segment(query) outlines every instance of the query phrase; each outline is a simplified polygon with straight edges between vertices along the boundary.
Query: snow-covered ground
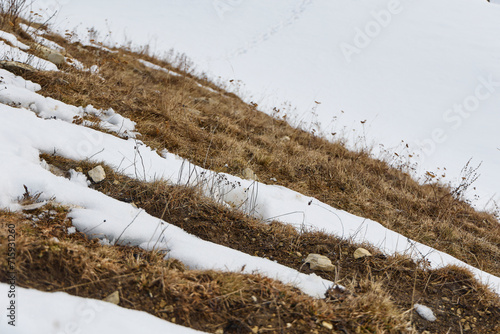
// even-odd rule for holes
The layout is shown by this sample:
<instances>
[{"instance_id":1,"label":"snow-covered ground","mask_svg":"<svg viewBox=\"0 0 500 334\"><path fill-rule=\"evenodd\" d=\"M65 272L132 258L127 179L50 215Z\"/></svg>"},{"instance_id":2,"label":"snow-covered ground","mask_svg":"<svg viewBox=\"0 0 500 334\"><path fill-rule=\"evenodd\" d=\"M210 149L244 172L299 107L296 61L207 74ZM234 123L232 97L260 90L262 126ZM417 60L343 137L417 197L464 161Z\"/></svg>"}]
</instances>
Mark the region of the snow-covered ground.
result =
<instances>
[{"instance_id":1,"label":"snow-covered ground","mask_svg":"<svg viewBox=\"0 0 500 334\"><path fill-rule=\"evenodd\" d=\"M45 333L65 334L74 333L104 333L108 334L141 333L146 329L148 333L188 334L204 333L159 319L145 312L122 308L107 302L71 296L63 292L50 293L16 287L17 298L14 313L19 317L14 321L15 327L8 323L12 319L5 315L0 323L0 333L5 334L22 334ZM0 294L3 298L9 294L10 286L6 284L0 283ZM2 310L12 306L2 303Z\"/></svg>"},{"instance_id":2,"label":"snow-covered ground","mask_svg":"<svg viewBox=\"0 0 500 334\"><path fill-rule=\"evenodd\" d=\"M227 79L235 79L231 88L247 100L257 102L260 109L271 113L275 106L288 113L288 119L304 123L305 127L346 136L352 146L374 146L374 154L392 160L396 151L402 159L402 163L417 167L419 177L427 171L442 173L446 169L444 181L460 182L461 170L470 158L473 166L481 165L477 189L467 194L471 200L478 194L477 207L481 209L500 199L500 179L497 172L500 168L500 136L497 128L500 118L500 7L497 0L489 3L485 0L358 0L354 1L304 0L211 0L188 2L181 0L126 2L106 1L37 0L32 8L46 14L59 10L53 26L63 33L65 29L75 30L80 38L88 36L88 27L100 32L100 39L109 44L130 42L134 45L149 44L152 51L161 54L172 48L191 57L199 69L229 84Z\"/></svg>"}]
</instances>

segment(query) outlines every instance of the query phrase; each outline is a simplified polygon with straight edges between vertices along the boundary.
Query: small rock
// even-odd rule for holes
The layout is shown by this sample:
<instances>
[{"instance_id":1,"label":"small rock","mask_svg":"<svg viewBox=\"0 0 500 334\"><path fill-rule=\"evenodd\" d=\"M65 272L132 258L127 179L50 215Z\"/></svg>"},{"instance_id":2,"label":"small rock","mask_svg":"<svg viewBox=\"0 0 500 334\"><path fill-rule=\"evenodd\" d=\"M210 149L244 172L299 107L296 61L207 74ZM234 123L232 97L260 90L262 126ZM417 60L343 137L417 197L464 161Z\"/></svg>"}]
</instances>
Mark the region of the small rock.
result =
<instances>
[{"instance_id":1,"label":"small rock","mask_svg":"<svg viewBox=\"0 0 500 334\"><path fill-rule=\"evenodd\" d=\"M258 181L258 177L257 176L252 169L249 168L245 168L242 174L245 179L251 180Z\"/></svg>"},{"instance_id":2,"label":"small rock","mask_svg":"<svg viewBox=\"0 0 500 334\"><path fill-rule=\"evenodd\" d=\"M34 67L30 66L30 65L15 61L0 61L0 68L2 68L11 72L15 74L22 74L28 72L37 72L37 71Z\"/></svg>"},{"instance_id":3,"label":"small rock","mask_svg":"<svg viewBox=\"0 0 500 334\"><path fill-rule=\"evenodd\" d=\"M260 327L256 326L252 328L251 327L252 333L258 334L257 333L259 332L259 328Z\"/></svg>"},{"instance_id":4,"label":"small rock","mask_svg":"<svg viewBox=\"0 0 500 334\"><path fill-rule=\"evenodd\" d=\"M464 327L464 331L468 331L471 330L470 324L469 323L465 323Z\"/></svg>"},{"instance_id":5,"label":"small rock","mask_svg":"<svg viewBox=\"0 0 500 334\"><path fill-rule=\"evenodd\" d=\"M215 333L216 334L224 334L224 330L220 328L216 330Z\"/></svg>"},{"instance_id":6,"label":"small rock","mask_svg":"<svg viewBox=\"0 0 500 334\"><path fill-rule=\"evenodd\" d=\"M75 170L77 172L83 173L83 169L80 167L76 167Z\"/></svg>"},{"instance_id":7,"label":"small rock","mask_svg":"<svg viewBox=\"0 0 500 334\"><path fill-rule=\"evenodd\" d=\"M70 235L76 233L76 228L74 227L69 227L67 230L68 235Z\"/></svg>"},{"instance_id":8,"label":"small rock","mask_svg":"<svg viewBox=\"0 0 500 334\"><path fill-rule=\"evenodd\" d=\"M332 264L330 259L325 256L324 256L317 254L309 254L304 262L309 264L311 270L333 271L335 270L335 266Z\"/></svg>"},{"instance_id":9,"label":"small rock","mask_svg":"<svg viewBox=\"0 0 500 334\"><path fill-rule=\"evenodd\" d=\"M436 318L432 310L428 307L424 305L419 304L415 304L414 307L416 312L424 319L431 322L436 321Z\"/></svg>"},{"instance_id":10,"label":"small rock","mask_svg":"<svg viewBox=\"0 0 500 334\"><path fill-rule=\"evenodd\" d=\"M354 258L357 259L372 256L372 254L367 250L363 248L358 248L354 253Z\"/></svg>"},{"instance_id":11,"label":"small rock","mask_svg":"<svg viewBox=\"0 0 500 334\"><path fill-rule=\"evenodd\" d=\"M277 179L273 177L269 179L272 180L270 181L277 182Z\"/></svg>"},{"instance_id":12,"label":"small rock","mask_svg":"<svg viewBox=\"0 0 500 334\"><path fill-rule=\"evenodd\" d=\"M104 180L106 177L105 171L101 165L97 166L88 172L89 177L96 183L98 183Z\"/></svg>"},{"instance_id":13,"label":"small rock","mask_svg":"<svg viewBox=\"0 0 500 334\"><path fill-rule=\"evenodd\" d=\"M334 329L333 328L333 325L330 323L326 321L323 321L322 324L322 326L330 330Z\"/></svg>"},{"instance_id":14,"label":"small rock","mask_svg":"<svg viewBox=\"0 0 500 334\"><path fill-rule=\"evenodd\" d=\"M36 54L40 56L40 57L49 61L56 65L61 65L65 63L65 57L60 53L47 47L35 43L33 46Z\"/></svg>"},{"instance_id":15,"label":"small rock","mask_svg":"<svg viewBox=\"0 0 500 334\"><path fill-rule=\"evenodd\" d=\"M113 304L118 305L120 301L119 291L116 291L106 297L104 300L105 301Z\"/></svg>"},{"instance_id":16,"label":"small rock","mask_svg":"<svg viewBox=\"0 0 500 334\"><path fill-rule=\"evenodd\" d=\"M287 142L291 140L292 139L288 136L283 136L280 140L280 141L285 142Z\"/></svg>"}]
</instances>

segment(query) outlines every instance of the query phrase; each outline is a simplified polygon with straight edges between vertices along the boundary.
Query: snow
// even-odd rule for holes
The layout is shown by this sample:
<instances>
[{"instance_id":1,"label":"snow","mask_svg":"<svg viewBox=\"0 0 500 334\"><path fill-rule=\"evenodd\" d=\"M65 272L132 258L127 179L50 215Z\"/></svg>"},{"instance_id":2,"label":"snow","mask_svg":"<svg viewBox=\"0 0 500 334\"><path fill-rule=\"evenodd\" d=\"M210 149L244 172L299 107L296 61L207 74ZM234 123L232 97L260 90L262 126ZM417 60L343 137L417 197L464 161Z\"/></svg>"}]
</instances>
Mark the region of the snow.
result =
<instances>
[{"instance_id":1,"label":"snow","mask_svg":"<svg viewBox=\"0 0 500 334\"><path fill-rule=\"evenodd\" d=\"M16 36L10 33L4 31L0 31L0 39L6 40L7 41L15 47L16 47L25 51L29 49L30 47L27 45L19 41L18 40Z\"/></svg>"},{"instance_id":2,"label":"snow","mask_svg":"<svg viewBox=\"0 0 500 334\"><path fill-rule=\"evenodd\" d=\"M61 47L61 46L54 42L49 40L42 36L39 35L45 32L44 31L35 29L34 27L26 25L27 24L19 23L20 27L30 35L35 41L37 43L44 46L56 51L63 53L66 51L65 48Z\"/></svg>"},{"instance_id":3,"label":"snow","mask_svg":"<svg viewBox=\"0 0 500 334\"><path fill-rule=\"evenodd\" d=\"M478 194L477 208L491 207L492 200L500 200L500 179L497 175L500 165L499 138L497 128L499 121L500 90L497 84L500 80L500 7L497 0L490 2L479 0L362 0L356 1L266 0L244 1L212 0L188 2L182 0L129 2L120 9L121 15L115 15L115 4L92 0L84 2L66 1L60 7L55 0L44 0L42 12L48 15L59 9L54 26L60 31L75 29L80 36L85 36L87 26L102 32L114 32L106 35L106 43L138 46L148 44L151 51L164 56L171 48L192 58L199 71L223 83L246 100L258 103L260 109L271 114L274 106L289 114L287 119L306 128L347 137L349 145L359 147L374 146L373 153L397 164L416 166L415 176L424 182L426 170L435 172L446 167L447 171L443 181L457 185L461 179L460 171L470 158L475 167L482 161L479 179L466 196L473 201ZM491 80L495 83L490 91L485 89L482 82Z\"/></svg>"},{"instance_id":4,"label":"snow","mask_svg":"<svg viewBox=\"0 0 500 334\"><path fill-rule=\"evenodd\" d=\"M145 331L152 333L193 334L202 332L177 325L157 318L145 312L132 310L120 307L110 303L97 300L77 297L61 292L50 293L16 287L16 315L15 326L8 325L10 319L4 316L0 324L0 332L7 334L58 333L104 333L108 334L141 333ZM10 286L6 284L0 283L0 296L7 296Z\"/></svg>"},{"instance_id":5,"label":"snow","mask_svg":"<svg viewBox=\"0 0 500 334\"><path fill-rule=\"evenodd\" d=\"M428 307L424 305L419 304L415 304L414 307L416 312L424 319L428 321L432 322L436 321L437 318L435 316L432 310Z\"/></svg>"},{"instance_id":6,"label":"snow","mask_svg":"<svg viewBox=\"0 0 500 334\"><path fill-rule=\"evenodd\" d=\"M97 110L91 104L84 108L80 107L70 106L64 103L54 99L41 96L35 92L42 88L37 84L27 81L15 76L10 72L0 69L0 102L6 104L26 108L33 111L43 118L55 118L69 122L87 115L93 115L98 117L102 120L97 124L102 128L114 132L121 136L135 138L135 122L132 121L116 113L113 109L103 110ZM84 124L89 125L89 121L84 121Z\"/></svg>"},{"instance_id":7,"label":"snow","mask_svg":"<svg viewBox=\"0 0 500 334\"><path fill-rule=\"evenodd\" d=\"M140 59L138 61L145 66L152 69L164 72L168 74L170 74L174 76L181 76L180 74L173 71L169 70L157 65L147 61Z\"/></svg>"},{"instance_id":8,"label":"snow","mask_svg":"<svg viewBox=\"0 0 500 334\"><path fill-rule=\"evenodd\" d=\"M28 53L27 53L16 47L11 46L0 40L0 56L2 60L15 61L30 65L36 69L46 71L59 71L56 65L50 62Z\"/></svg>"}]
</instances>

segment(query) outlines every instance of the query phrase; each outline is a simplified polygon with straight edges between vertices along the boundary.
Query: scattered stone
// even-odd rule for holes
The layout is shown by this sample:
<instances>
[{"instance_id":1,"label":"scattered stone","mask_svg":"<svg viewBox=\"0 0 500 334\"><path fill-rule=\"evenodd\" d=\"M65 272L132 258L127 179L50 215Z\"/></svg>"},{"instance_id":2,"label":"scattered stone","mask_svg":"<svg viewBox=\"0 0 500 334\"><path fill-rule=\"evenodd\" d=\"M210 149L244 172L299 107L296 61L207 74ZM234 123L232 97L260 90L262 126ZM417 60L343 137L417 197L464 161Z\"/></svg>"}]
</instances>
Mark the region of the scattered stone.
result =
<instances>
[{"instance_id":1,"label":"scattered stone","mask_svg":"<svg viewBox=\"0 0 500 334\"><path fill-rule=\"evenodd\" d=\"M47 47L35 43L33 46L34 49L36 54L40 56L40 57L49 61L56 65L60 65L65 64L66 61L64 56L60 53Z\"/></svg>"},{"instance_id":2,"label":"scattered stone","mask_svg":"<svg viewBox=\"0 0 500 334\"><path fill-rule=\"evenodd\" d=\"M465 323L464 327L464 331L468 331L471 330L471 327L469 323Z\"/></svg>"},{"instance_id":3,"label":"scattered stone","mask_svg":"<svg viewBox=\"0 0 500 334\"><path fill-rule=\"evenodd\" d=\"M326 321L323 321L322 324L322 326L330 330L333 330L333 325L330 323Z\"/></svg>"},{"instance_id":4,"label":"scattered stone","mask_svg":"<svg viewBox=\"0 0 500 334\"><path fill-rule=\"evenodd\" d=\"M373 255L367 250L363 248L358 248L354 253L354 258L357 259L367 257L369 257Z\"/></svg>"},{"instance_id":5,"label":"scattered stone","mask_svg":"<svg viewBox=\"0 0 500 334\"><path fill-rule=\"evenodd\" d=\"M257 297L253 295L251 298L253 302L257 303L258 301Z\"/></svg>"},{"instance_id":6,"label":"scattered stone","mask_svg":"<svg viewBox=\"0 0 500 334\"><path fill-rule=\"evenodd\" d=\"M260 327L256 326L251 329L252 331L252 333L257 334L259 332L259 328Z\"/></svg>"},{"instance_id":7,"label":"scattered stone","mask_svg":"<svg viewBox=\"0 0 500 334\"><path fill-rule=\"evenodd\" d=\"M94 181L92 182L98 183L104 180L106 177L105 171L101 165L100 165L98 166L97 166L88 172L89 177Z\"/></svg>"},{"instance_id":8,"label":"scattered stone","mask_svg":"<svg viewBox=\"0 0 500 334\"><path fill-rule=\"evenodd\" d=\"M106 297L104 300L105 301L113 304L118 305L120 301L120 298L119 291L116 291Z\"/></svg>"},{"instance_id":9,"label":"scattered stone","mask_svg":"<svg viewBox=\"0 0 500 334\"><path fill-rule=\"evenodd\" d=\"M60 242L58 238L56 237L54 237L49 240L55 243L59 243Z\"/></svg>"},{"instance_id":10,"label":"scattered stone","mask_svg":"<svg viewBox=\"0 0 500 334\"><path fill-rule=\"evenodd\" d=\"M431 322L436 321L436 318L432 310L428 307L424 305L419 304L415 304L414 307L415 311L424 319Z\"/></svg>"},{"instance_id":11,"label":"scattered stone","mask_svg":"<svg viewBox=\"0 0 500 334\"><path fill-rule=\"evenodd\" d=\"M0 61L0 68L2 68L15 74L22 74L26 72L37 72L37 70L33 67L27 64L21 63L22 62L10 61Z\"/></svg>"},{"instance_id":12,"label":"scattered stone","mask_svg":"<svg viewBox=\"0 0 500 334\"><path fill-rule=\"evenodd\" d=\"M304 262L309 264L311 270L333 271L335 270L335 266L332 264L330 259L325 256L317 254L309 254Z\"/></svg>"},{"instance_id":13,"label":"scattered stone","mask_svg":"<svg viewBox=\"0 0 500 334\"><path fill-rule=\"evenodd\" d=\"M270 181L277 182L277 179L273 177L269 179L272 180Z\"/></svg>"},{"instance_id":14,"label":"scattered stone","mask_svg":"<svg viewBox=\"0 0 500 334\"><path fill-rule=\"evenodd\" d=\"M76 228L74 227L69 227L67 230L68 235L70 235L76 233Z\"/></svg>"},{"instance_id":15,"label":"scattered stone","mask_svg":"<svg viewBox=\"0 0 500 334\"><path fill-rule=\"evenodd\" d=\"M216 330L215 333L216 334L224 334L224 330L220 328Z\"/></svg>"},{"instance_id":16,"label":"scattered stone","mask_svg":"<svg viewBox=\"0 0 500 334\"><path fill-rule=\"evenodd\" d=\"M249 168L245 168L242 174L245 179L251 180L258 181L258 177L257 176L252 169Z\"/></svg>"},{"instance_id":17,"label":"scattered stone","mask_svg":"<svg viewBox=\"0 0 500 334\"><path fill-rule=\"evenodd\" d=\"M288 136L283 136L280 140L280 141L285 142L287 142L291 140L292 139Z\"/></svg>"},{"instance_id":18,"label":"scattered stone","mask_svg":"<svg viewBox=\"0 0 500 334\"><path fill-rule=\"evenodd\" d=\"M77 172L83 173L83 169L80 167L76 167L75 170Z\"/></svg>"},{"instance_id":19,"label":"scattered stone","mask_svg":"<svg viewBox=\"0 0 500 334\"><path fill-rule=\"evenodd\" d=\"M292 327L292 323L286 323L286 326L287 328L291 328Z\"/></svg>"}]
</instances>

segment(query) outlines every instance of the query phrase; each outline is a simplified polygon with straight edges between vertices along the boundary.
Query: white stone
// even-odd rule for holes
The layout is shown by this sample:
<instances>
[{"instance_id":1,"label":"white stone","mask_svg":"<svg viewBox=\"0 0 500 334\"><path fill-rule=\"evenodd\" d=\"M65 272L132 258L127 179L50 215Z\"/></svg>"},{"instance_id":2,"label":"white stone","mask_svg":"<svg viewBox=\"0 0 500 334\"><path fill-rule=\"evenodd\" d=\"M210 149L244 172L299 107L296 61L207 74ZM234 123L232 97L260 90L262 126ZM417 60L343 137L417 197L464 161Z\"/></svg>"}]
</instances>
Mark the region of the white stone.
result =
<instances>
[{"instance_id":1,"label":"white stone","mask_svg":"<svg viewBox=\"0 0 500 334\"><path fill-rule=\"evenodd\" d=\"M93 182L98 183L104 180L106 177L105 171L101 165L100 165L98 166L97 166L88 172L89 177L91 178Z\"/></svg>"},{"instance_id":2,"label":"white stone","mask_svg":"<svg viewBox=\"0 0 500 334\"><path fill-rule=\"evenodd\" d=\"M34 47L35 51L40 57L49 61L56 65L61 65L65 63L66 62L65 58L62 54L57 51L51 49L42 45L38 44L34 44Z\"/></svg>"},{"instance_id":3,"label":"white stone","mask_svg":"<svg viewBox=\"0 0 500 334\"><path fill-rule=\"evenodd\" d=\"M372 254L367 250L363 248L358 248L354 253L354 258L357 259L372 256Z\"/></svg>"},{"instance_id":4,"label":"white stone","mask_svg":"<svg viewBox=\"0 0 500 334\"><path fill-rule=\"evenodd\" d=\"M309 264L311 270L333 271L335 270L335 266L332 264L330 259L325 256L317 254L309 254L304 262Z\"/></svg>"},{"instance_id":5,"label":"white stone","mask_svg":"<svg viewBox=\"0 0 500 334\"><path fill-rule=\"evenodd\" d=\"M119 304L120 300L120 298L119 291L115 291L104 299L104 301L117 305Z\"/></svg>"},{"instance_id":6,"label":"white stone","mask_svg":"<svg viewBox=\"0 0 500 334\"><path fill-rule=\"evenodd\" d=\"M431 322L436 321L437 318L435 316L432 310L428 307L424 305L419 304L415 304L414 307L415 311L424 319Z\"/></svg>"}]
</instances>

